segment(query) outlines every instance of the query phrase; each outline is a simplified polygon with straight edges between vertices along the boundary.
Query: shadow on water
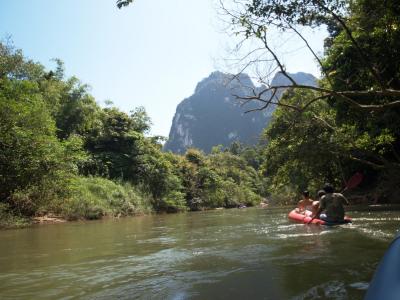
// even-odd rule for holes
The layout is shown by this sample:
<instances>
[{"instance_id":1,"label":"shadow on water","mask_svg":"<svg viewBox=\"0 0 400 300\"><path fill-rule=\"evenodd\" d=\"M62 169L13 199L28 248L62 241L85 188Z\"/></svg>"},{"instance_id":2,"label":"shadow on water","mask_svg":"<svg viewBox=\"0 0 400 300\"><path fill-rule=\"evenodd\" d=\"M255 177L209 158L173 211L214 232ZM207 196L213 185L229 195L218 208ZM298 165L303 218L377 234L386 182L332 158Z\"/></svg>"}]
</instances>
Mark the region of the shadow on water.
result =
<instances>
[{"instance_id":1,"label":"shadow on water","mask_svg":"<svg viewBox=\"0 0 400 300\"><path fill-rule=\"evenodd\" d=\"M84 223L71 223L54 226L46 226L0 232L0 298L83 299L227 299L362 299L377 264L398 228L400 217L397 211L374 211L352 210L353 224L329 228L324 226L296 224L287 220L287 209L239 209L170 215L149 216Z\"/></svg>"}]
</instances>

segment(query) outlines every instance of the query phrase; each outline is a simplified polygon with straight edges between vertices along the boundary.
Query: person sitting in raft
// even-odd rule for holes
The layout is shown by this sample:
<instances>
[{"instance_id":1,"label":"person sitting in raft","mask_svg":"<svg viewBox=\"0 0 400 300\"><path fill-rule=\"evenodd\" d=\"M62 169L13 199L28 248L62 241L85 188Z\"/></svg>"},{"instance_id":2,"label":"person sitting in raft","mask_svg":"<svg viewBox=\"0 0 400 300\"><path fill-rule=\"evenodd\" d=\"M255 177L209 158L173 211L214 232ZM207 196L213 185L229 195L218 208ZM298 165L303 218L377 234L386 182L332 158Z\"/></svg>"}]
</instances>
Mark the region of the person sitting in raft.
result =
<instances>
[{"instance_id":1,"label":"person sitting in raft","mask_svg":"<svg viewBox=\"0 0 400 300\"><path fill-rule=\"evenodd\" d=\"M313 219L318 218L327 222L343 222L344 218L344 204L349 204L348 200L340 193L334 193L334 189L331 184L325 184L324 189L325 195L322 196L319 202L319 206L317 211L315 215L313 215Z\"/></svg>"},{"instance_id":2,"label":"person sitting in raft","mask_svg":"<svg viewBox=\"0 0 400 300\"><path fill-rule=\"evenodd\" d=\"M306 210L312 211L313 209L313 205L314 201L309 197L309 192L306 190L305 190L302 195L303 195L303 199L302 199L298 202L298 206L296 210L297 212L301 213L305 213Z\"/></svg>"},{"instance_id":3,"label":"person sitting in raft","mask_svg":"<svg viewBox=\"0 0 400 300\"><path fill-rule=\"evenodd\" d=\"M323 190L319 190L317 193L319 201L320 199L321 201L321 198L327 193Z\"/></svg>"},{"instance_id":4,"label":"person sitting in raft","mask_svg":"<svg viewBox=\"0 0 400 300\"><path fill-rule=\"evenodd\" d=\"M312 215L316 215L319 208L319 203L322 197L326 194L324 190L320 190L317 192L318 200L314 201L313 200L312 207Z\"/></svg>"}]
</instances>

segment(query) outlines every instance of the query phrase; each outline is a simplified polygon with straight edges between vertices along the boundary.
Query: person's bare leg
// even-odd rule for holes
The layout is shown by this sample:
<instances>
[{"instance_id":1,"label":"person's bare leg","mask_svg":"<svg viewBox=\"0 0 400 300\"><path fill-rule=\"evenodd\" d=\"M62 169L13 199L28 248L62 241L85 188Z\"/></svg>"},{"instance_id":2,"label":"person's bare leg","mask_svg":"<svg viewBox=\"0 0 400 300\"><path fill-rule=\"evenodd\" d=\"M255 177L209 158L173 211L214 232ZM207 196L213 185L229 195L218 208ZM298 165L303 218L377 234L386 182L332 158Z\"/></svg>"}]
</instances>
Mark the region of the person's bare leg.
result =
<instances>
[{"instance_id":1,"label":"person's bare leg","mask_svg":"<svg viewBox=\"0 0 400 300\"><path fill-rule=\"evenodd\" d=\"M312 208L312 215L316 217L317 217L319 216L315 216L318 211L319 207L319 201L313 201Z\"/></svg>"}]
</instances>

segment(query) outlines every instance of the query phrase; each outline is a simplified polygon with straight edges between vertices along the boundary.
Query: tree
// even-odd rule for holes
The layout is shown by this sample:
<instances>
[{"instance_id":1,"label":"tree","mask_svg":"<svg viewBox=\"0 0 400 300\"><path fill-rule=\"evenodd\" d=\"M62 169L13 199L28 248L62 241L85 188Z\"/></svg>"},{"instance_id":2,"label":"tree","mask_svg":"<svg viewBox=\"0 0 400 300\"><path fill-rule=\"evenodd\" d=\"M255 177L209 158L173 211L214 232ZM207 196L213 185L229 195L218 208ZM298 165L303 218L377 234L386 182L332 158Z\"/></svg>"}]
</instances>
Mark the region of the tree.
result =
<instances>
[{"instance_id":1,"label":"tree","mask_svg":"<svg viewBox=\"0 0 400 300\"><path fill-rule=\"evenodd\" d=\"M302 130L307 130L308 122L312 120L318 124L325 127L336 144L320 150L329 156L334 148L340 160L353 161L352 165L361 163L365 170L373 167L375 175L384 177L386 181L400 181L396 174L400 169L400 125L398 121L400 116L400 59L396 51L400 46L400 11L397 1L374 1L368 0L346 1L320 0L282 0L272 1L250 0L248 1L232 1L237 5L233 7L222 6L236 28L236 34L243 36L243 41L252 40L258 42L259 47L255 46L246 56L243 70L255 64L271 63L269 70L279 70L288 80L291 85L272 86L266 79L269 74L263 74L258 79L266 87L243 98L246 103L256 101L260 103L259 111L271 105L276 105L307 115L306 119L300 116L295 119L304 125L284 126L286 131L293 131L300 134ZM288 32L297 37L319 64L323 76L318 86L300 85L289 74L279 52L272 47L271 34L273 30ZM323 57L319 57L302 34L303 27L327 26L329 36L325 42L325 53ZM326 115L314 104L323 101L327 104L333 118ZM274 95L281 89L287 89L294 101L288 101L287 96L279 99ZM276 118L276 129L286 122L281 118ZM279 151L284 151L283 143L275 145ZM312 142L312 136L306 134L305 138ZM288 157L285 162L295 162ZM287 115L294 117L288 110ZM271 166L267 159L265 164ZM253 59L255 55L260 59Z\"/></svg>"},{"instance_id":2,"label":"tree","mask_svg":"<svg viewBox=\"0 0 400 300\"><path fill-rule=\"evenodd\" d=\"M60 81L51 84L56 84L60 85L59 103L57 103L55 112L54 113L58 130L57 134L60 139L66 139L72 134L77 134L86 137L96 131L100 130L101 124L101 117L102 113L101 109L97 104L93 96L88 93L88 86L81 84L77 78L73 77L64 82Z\"/></svg>"},{"instance_id":3,"label":"tree","mask_svg":"<svg viewBox=\"0 0 400 300\"><path fill-rule=\"evenodd\" d=\"M224 12L231 18L237 34L242 35L246 40L250 39L258 41L259 47L254 47L252 51L246 55L249 60L242 71L254 64L272 61L273 65L269 69L273 71L277 69L290 81L291 85L272 86L265 79L265 74L259 77L259 81L267 86L262 91L254 91L253 95L243 98L247 100L255 100L261 102L263 109L272 104L280 104L274 94L283 88L307 89L315 91L315 97L297 107L289 107L303 112L314 101L333 98L337 101L341 101L358 110L367 112L385 110L400 106L400 91L396 67L399 60L391 48L382 48L383 43L397 47L400 22L398 8L395 0L389 1L375 1L361 0L357 1L309 0L281 0L275 1L247 0L242 1L234 1L237 5L237 9L228 9L223 5ZM300 43L304 45L319 64L327 84L316 86L298 84L288 73L279 55L271 46L270 30L277 30L281 32L289 32L298 37ZM359 66L355 69L350 68L347 70L362 71L363 76L345 77L326 63L326 59L319 57L301 33L300 27L312 27L326 24L331 35L329 46L333 43L339 48L341 44L348 47L354 62ZM351 79L360 83L367 77L371 84L367 87L350 88L346 85L339 89L335 82L339 77L343 81ZM371 32L371 28L375 28L376 36L369 35L369 42L366 41L367 34ZM252 60L255 52L261 52L266 55L256 54L263 59ZM273 91L272 96L264 98L267 91ZM330 50L330 46L326 53L331 59ZM376 48L371 53L371 46Z\"/></svg>"},{"instance_id":4,"label":"tree","mask_svg":"<svg viewBox=\"0 0 400 300\"><path fill-rule=\"evenodd\" d=\"M23 59L13 68L0 69L2 73L7 74L0 79L0 201L9 203L13 209L26 215L31 215L48 201L52 201L54 197L66 192L66 184L71 176L77 173L76 164L83 156L81 149L82 143L79 137L72 136L67 140L62 142L57 139L56 132L56 125L41 89L40 83L42 79L38 77L36 71L42 69L40 65L36 66L29 62L27 67ZM20 52L3 52L0 61L6 61L13 57L19 56ZM33 77L27 70L34 70ZM13 75L25 73L22 77Z\"/></svg>"},{"instance_id":5,"label":"tree","mask_svg":"<svg viewBox=\"0 0 400 300\"><path fill-rule=\"evenodd\" d=\"M31 60L26 60L23 55L21 50L15 49L10 40L4 42L0 42L0 79L4 79L6 78L10 79L23 80L25 79L30 80L40 80L46 75L43 66L39 64L35 63Z\"/></svg>"},{"instance_id":6,"label":"tree","mask_svg":"<svg viewBox=\"0 0 400 300\"><path fill-rule=\"evenodd\" d=\"M261 167L262 173L267 179L269 192L273 194L285 194L291 198L305 189L315 191L323 186L324 182L331 182L341 186L344 175L343 165L347 166L349 162L348 152L343 150L348 143L342 143L341 136L338 131L333 129L335 125L335 111L331 109L327 103L319 102L311 105L308 111L301 113L280 107L275 111L273 120L263 133L263 138L269 141L263 151L264 162ZM291 105L297 105L305 99L312 97L312 91L290 91L283 96L282 102Z\"/></svg>"},{"instance_id":7,"label":"tree","mask_svg":"<svg viewBox=\"0 0 400 300\"><path fill-rule=\"evenodd\" d=\"M131 117L133 121L134 125L133 131L134 130L143 133L148 133L151 127L152 123L150 118L144 108L145 107L140 106L131 111Z\"/></svg>"}]
</instances>

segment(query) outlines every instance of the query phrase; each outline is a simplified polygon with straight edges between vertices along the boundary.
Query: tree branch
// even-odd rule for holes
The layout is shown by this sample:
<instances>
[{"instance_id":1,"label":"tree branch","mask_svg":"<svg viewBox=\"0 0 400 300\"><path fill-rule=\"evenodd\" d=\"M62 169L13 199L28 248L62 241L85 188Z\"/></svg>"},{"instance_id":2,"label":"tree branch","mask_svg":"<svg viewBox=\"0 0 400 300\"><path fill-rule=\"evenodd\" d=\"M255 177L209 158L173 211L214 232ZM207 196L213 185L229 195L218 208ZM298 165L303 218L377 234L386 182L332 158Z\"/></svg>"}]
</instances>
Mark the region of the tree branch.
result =
<instances>
[{"instance_id":1,"label":"tree branch","mask_svg":"<svg viewBox=\"0 0 400 300\"><path fill-rule=\"evenodd\" d=\"M315 0L316 4L328 13L332 15L335 20L339 22L342 27L353 44L356 48L363 62L367 67L375 78L383 90L385 90L387 86L384 84L382 79L379 74L370 63L370 61L353 36L351 31L342 18L338 16L335 12L326 6L322 4L320 0Z\"/></svg>"},{"instance_id":2,"label":"tree branch","mask_svg":"<svg viewBox=\"0 0 400 300\"><path fill-rule=\"evenodd\" d=\"M304 85L295 84L297 85L288 85L272 86L265 89L262 92L255 96L249 97L240 97L243 99L248 99L259 100L259 95L267 91L277 89L286 89L290 88L297 89L314 90L325 94L317 98L313 99L311 103L306 105L307 106L316 101L325 98L332 96L338 97L351 105L356 108L368 111L378 111L390 108L396 107L400 107L400 100L390 102L381 104L376 104L364 105L359 103L350 97L363 96L363 97L368 96L372 97L381 96L400 96L400 91L395 90L373 91L342 91L338 92L328 89L319 87Z\"/></svg>"},{"instance_id":3,"label":"tree branch","mask_svg":"<svg viewBox=\"0 0 400 300\"><path fill-rule=\"evenodd\" d=\"M287 22L288 27L292 30L302 39L306 46L312 54L317 61L320 66L321 70L321 71L325 76L329 83L332 85L332 83L328 73L326 72L325 71L322 62L310 45L308 42L300 32L293 26L288 23Z\"/></svg>"},{"instance_id":4,"label":"tree branch","mask_svg":"<svg viewBox=\"0 0 400 300\"><path fill-rule=\"evenodd\" d=\"M267 41L265 29L262 34L262 41L265 47L268 51L273 57L279 68L282 74L289 79L289 80L294 86L298 84L297 83L286 71L286 70L283 65L280 61L276 54L269 46ZM258 34L256 33L253 28L253 32L256 36Z\"/></svg>"}]
</instances>

